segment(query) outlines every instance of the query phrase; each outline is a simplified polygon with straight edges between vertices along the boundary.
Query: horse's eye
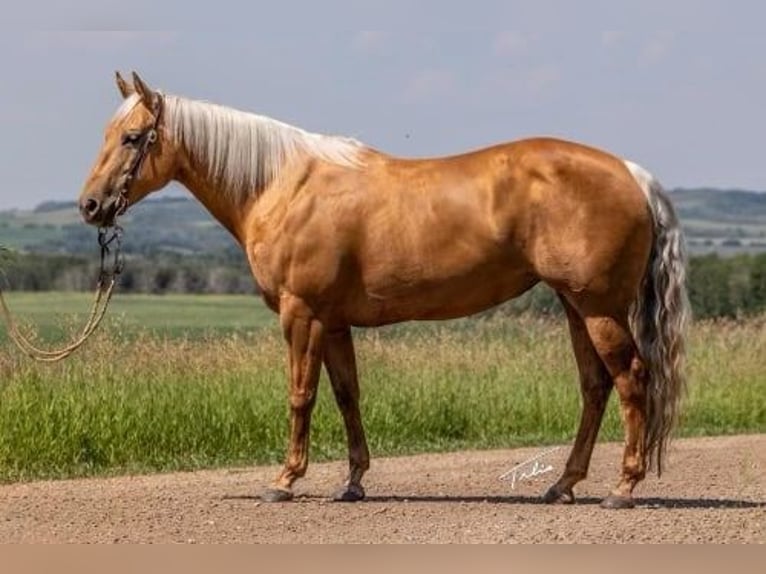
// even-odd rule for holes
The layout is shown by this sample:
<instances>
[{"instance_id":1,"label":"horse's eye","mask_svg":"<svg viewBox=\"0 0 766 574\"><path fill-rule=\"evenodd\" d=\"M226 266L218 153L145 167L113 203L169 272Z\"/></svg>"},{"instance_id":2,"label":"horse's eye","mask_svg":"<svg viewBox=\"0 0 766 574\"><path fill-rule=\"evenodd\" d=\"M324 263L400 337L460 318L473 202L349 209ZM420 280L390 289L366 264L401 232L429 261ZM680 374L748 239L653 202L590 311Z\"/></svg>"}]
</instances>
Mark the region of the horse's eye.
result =
<instances>
[{"instance_id":1,"label":"horse's eye","mask_svg":"<svg viewBox=\"0 0 766 574\"><path fill-rule=\"evenodd\" d=\"M129 145L133 145L137 144L141 136L141 132L128 132L122 135L122 145L124 146Z\"/></svg>"}]
</instances>

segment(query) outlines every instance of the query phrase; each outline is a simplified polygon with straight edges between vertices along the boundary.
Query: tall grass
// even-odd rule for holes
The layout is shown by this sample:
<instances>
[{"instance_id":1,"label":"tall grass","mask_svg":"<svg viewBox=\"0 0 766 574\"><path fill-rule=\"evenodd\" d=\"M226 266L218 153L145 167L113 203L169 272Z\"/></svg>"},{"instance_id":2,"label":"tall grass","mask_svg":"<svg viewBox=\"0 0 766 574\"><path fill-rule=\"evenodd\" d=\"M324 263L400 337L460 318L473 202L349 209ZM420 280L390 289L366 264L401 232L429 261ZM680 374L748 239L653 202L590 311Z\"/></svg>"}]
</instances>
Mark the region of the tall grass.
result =
<instances>
[{"instance_id":1,"label":"tall grass","mask_svg":"<svg viewBox=\"0 0 766 574\"><path fill-rule=\"evenodd\" d=\"M287 438L287 387L284 344L274 327L186 338L130 327L117 320L67 362L48 366L31 363L7 346L0 351L0 481L113 473L138 472L277 462L283 459ZM485 448L572 441L581 409L577 375L564 322L523 317L519 319L470 320L360 331L356 335L362 390L363 417L373 456L463 448ZM695 324L690 343L690 388L680 433L690 435L766 431L766 316L746 321ZM344 428L327 383L323 379L312 425L312 460L346 457ZM600 439L619 439L622 433L615 400L611 401Z\"/></svg>"}]
</instances>

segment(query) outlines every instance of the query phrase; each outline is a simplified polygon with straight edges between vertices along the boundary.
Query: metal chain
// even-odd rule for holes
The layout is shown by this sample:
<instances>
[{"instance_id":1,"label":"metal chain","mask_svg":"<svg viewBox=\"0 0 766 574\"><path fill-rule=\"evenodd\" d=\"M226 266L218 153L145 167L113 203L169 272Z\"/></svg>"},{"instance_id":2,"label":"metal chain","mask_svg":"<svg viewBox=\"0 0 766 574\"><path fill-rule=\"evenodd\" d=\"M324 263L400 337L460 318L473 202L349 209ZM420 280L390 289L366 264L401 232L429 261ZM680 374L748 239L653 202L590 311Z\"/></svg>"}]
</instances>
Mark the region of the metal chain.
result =
<instances>
[{"instance_id":1,"label":"metal chain","mask_svg":"<svg viewBox=\"0 0 766 574\"><path fill-rule=\"evenodd\" d=\"M111 228L112 234L108 235L110 228L102 227L98 228L98 242L100 249L100 265L98 283L100 285L104 284L106 279L110 279L120 275L124 267L124 260L121 249L122 245L123 228L116 224ZM110 254L110 246L113 242L115 246L112 256L112 263L111 270L107 271L106 262Z\"/></svg>"}]
</instances>

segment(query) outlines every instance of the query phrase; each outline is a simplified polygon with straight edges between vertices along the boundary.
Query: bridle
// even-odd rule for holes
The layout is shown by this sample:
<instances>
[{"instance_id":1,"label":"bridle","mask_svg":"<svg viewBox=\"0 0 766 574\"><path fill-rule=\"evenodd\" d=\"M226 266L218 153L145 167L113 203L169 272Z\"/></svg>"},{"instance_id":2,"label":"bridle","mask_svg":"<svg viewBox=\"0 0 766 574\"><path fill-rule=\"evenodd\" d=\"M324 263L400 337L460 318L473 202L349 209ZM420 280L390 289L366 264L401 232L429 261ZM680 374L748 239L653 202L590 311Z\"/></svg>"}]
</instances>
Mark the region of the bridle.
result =
<instances>
[{"instance_id":1,"label":"bridle","mask_svg":"<svg viewBox=\"0 0 766 574\"><path fill-rule=\"evenodd\" d=\"M123 181L118 191L117 206L115 217L122 215L126 212L129 206L128 193L131 184L138 174L148 154L150 148L158 139L158 135L159 125L163 109L163 94L157 93L154 98L152 109L152 113L154 117L153 123L140 134L138 141L137 151L128 167L125 171Z\"/></svg>"},{"instance_id":2,"label":"bridle","mask_svg":"<svg viewBox=\"0 0 766 574\"><path fill-rule=\"evenodd\" d=\"M129 204L128 193L131 185L139 173L152 145L158 140L158 132L164 105L163 95L159 92L154 95L152 106L153 123L140 134L137 143L137 150L130 163L124 172L124 176L118 191L115 214L111 226L101 226L98 230L98 241L100 249L100 267L98 283L98 290L103 289L105 285L109 284L110 293L124 266L124 260L121 252L123 229L115 220L127 211ZM107 261L111 258L111 271L107 266Z\"/></svg>"},{"instance_id":3,"label":"bridle","mask_svg":"<svg viewBox=\"0 0 766 574\"><path fill-rule=\"evenodd\" d=\"M98 232L98 239L101 259L98 284L100 290L109 280L113 282L122 271L124 264L121 249L123 230L121 226L116 222L116 218L124 214L129 206L128 194L130 186L139 173L152 145L158 140L158 131L163 109L163 95L157 92L152 105L153 123L140 134L137 143L137 150L130 163L124 172L123 180L118 190L114 218L110 227L100 226ZM106 261L111 257L112 261L111 270L107 269ZM110 249L113 244L114 248Z\"/></svg>"},{"instance_id":4,"label":"bridle","mask_svg":"<svg viewBox=\"0 0 766 574\"><path fill-rule=\"evenodd\" d=\"M98 283L99 290L110 281L113 283L122 271L124 266L124 261L121 250L123 230L121 226L117 224L116 218L124 214L129 206L128 194L131 184L139 173L152 145L158 140L158 131L163 109L163 97L161 93L156 93L153 101L152 112L154 119L151 125L140 134L137 143L137 150L130 163L124 172L124 178L118 190L115 213L111 228L103 226L99 227L98 234L98 241L100 248L100 267ZM111 257L112 261L111 270L107 268L106 262ZM109 247L113 245L113 249Z\"/></svg>"},{"instance_id":5,"label":"bridle","mask_svg":"<svg viewBox=\"0 0 766 574\"><path fill-rule=\"evenodd\" d=\"M0 290L0 316L6 322L10 339L26 354L36 360L43 362L55 362L66 358L83 345L94 332L104 317L119 277L124 265L121 248L123 230L116 222L116 218L126 212L129 203L127 195L131 184L138 174L149 152L150 147L157 141L159 125L163 108L163 98L161 94L156 94L152 109L154 116L154 122L140 134L137 143L137 151L124 173L125 177L118 190L117 207L111 228L103 226L98 229L98 241L100 249L100 270L93 304L88 321L74 341L63 348L48 350L37 347L34 341L19 330Z\"/></svg>"}]
</instances>

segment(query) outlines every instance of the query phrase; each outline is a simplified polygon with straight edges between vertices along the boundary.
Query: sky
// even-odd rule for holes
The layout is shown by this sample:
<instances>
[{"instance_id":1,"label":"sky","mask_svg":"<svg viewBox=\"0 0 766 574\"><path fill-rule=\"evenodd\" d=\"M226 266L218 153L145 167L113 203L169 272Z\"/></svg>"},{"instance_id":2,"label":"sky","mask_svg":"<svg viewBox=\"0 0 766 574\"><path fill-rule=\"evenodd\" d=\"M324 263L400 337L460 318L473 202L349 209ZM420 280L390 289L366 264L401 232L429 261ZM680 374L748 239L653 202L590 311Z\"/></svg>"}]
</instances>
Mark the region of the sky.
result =
<instances>
[{"instance_id":1,"label":"sky","mask_svg":"<svg viewBox=\"0 0 766 574\"><path fill-rule=\"evenodd\" d=\"M270 116L312 131L353 136L380 150L403 156L437 156L530 136L551 135L590 144L641 163L669 187L709 187L766 190L766 3L676 0L629 2L585 0L569 2L499 0L463 2L450 1L322 2L183 2L148 0L75 0L68 2L27 0L3 5L0 41L0 209L30 208L45 200L75 200L98 151L105 125L121 101L113 80L114 70L138 71L147 83L168 93L203 99Z\"/></svg>"}]
</instances>

